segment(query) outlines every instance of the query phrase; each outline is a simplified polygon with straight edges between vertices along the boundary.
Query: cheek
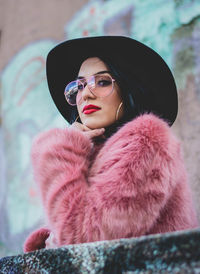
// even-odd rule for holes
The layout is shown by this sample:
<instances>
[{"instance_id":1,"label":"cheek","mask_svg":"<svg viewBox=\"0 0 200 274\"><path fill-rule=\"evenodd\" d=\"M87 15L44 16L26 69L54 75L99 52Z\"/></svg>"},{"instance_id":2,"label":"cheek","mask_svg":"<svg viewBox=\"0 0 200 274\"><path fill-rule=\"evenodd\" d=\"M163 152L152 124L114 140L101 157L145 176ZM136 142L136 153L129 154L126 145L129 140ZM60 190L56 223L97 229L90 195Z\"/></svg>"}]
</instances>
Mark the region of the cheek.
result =
<instances>
[{"instance_id":1,"label":"cheek","mask_svg":"<svg viewBox=\"0 0 200 274\"><path fill-rule=\"evenodd\" d=\"M82 95L81 94L79 91L76 97L76 104L78 105L81 100Z\"/></svg>"},{"instance_id":2,"label":"cheek","mask_svg":"<svg viewBox=\"0 0 200 274\"><path fill-rule=\"evenodd\" d=\"M122 101L122 100L118 94L116 90L115 93L111 94L114 96L111 96L107 102L108 107L106 108L110 109L110 113L111 111L116 113L118 108Z\"/></svg>"},{"instance_id":3,"label":"cheek","mask_svg":"<svg viewBox=\"0 0 200 274\"><path fill-rule=\"evenodd\" d=\"M77 108L78 114L81 118L82 111L81 110L82 108L80 107L82 106L77 104Z\"/></svg>"},{"instance_id":4,"label":"cheek","mask_svg":"<svg viewBox=\"0 0 200 274\"><path fill-rule=\"evenodd\" d=\"M102 111L102 120L109 122L111 122L111 123L115 121L116 114L118 105L117 104L113 104L113 103L114 102L109 100L104 106L104 107Z\"/></svg>"}]
</instances>

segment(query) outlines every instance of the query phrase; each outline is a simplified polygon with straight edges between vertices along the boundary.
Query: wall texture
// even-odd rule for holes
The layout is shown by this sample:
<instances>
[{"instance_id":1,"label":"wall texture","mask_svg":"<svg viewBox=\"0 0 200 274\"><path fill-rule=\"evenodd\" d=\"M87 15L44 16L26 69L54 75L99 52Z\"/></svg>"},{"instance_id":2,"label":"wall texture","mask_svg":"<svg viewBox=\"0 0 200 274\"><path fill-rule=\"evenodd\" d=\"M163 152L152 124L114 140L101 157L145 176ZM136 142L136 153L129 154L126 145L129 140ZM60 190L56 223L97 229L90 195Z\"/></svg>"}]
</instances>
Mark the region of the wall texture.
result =
<instances>
[{"instance_id":1,"label":"wall texture","mask_svg":"<svg viewBox=\"0 0 200 274\"><path fill-rule=\"evenodd\" d=\"M41 208L31 173L31 168L29 155L31 143L34 136L40 131L55 127L63 127L67 124L58 113L49 96L45 78L45 59L49 49L61 40L90 35L127 35L139 40L156 50L166 61L172 70L177 83L179 98L179 113L176 121L172 128L178 136L182 142L188 174L200 219L200 175L198 166L200 158L200 61L199 57L200 47L200 0L174 0L170 1L160 0L113 0L73 1L55 0L35 1L31 0L7 1L0 0L0 24L1 38L0 43L1 95L0 99L1 113L0 142L1 179L0 186L0 255L19 253L27 233L39 225L43 217Z\"/></svg>"},{"instance_id":2,"label":"wall texture","mask_svg":"<svg viewBox=\"0 0 200 274\"><path fill-rule=\"evenodd\" d=\"M169 274L175 273L178 274L188 274L199 273L200 263L200 247L199 249L200 233L199 229L190 231L178 232L145 236L138 238L114 240L64 246L56 249L43 249L33 252L22 254L15 256L11 256L0 259L0 272L16 274L23 273L45 273L66 274L70 273L83 274L142 274L162 273Z\"/></svg>"}]
</instances>

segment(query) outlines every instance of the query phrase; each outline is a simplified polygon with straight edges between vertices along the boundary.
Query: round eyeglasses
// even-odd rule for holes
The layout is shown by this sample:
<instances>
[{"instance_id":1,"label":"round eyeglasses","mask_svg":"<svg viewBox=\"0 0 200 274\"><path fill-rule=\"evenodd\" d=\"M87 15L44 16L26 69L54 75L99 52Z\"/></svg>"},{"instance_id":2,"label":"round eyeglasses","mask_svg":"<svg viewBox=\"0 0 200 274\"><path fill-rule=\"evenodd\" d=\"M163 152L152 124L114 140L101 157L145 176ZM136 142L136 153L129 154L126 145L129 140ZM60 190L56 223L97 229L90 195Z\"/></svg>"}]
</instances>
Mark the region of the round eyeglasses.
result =
<instances>
[{"instance_id":1,"label":"round eyeglasses","mask_svg":"<svg viewBox=\"0 0 200 274\"><path fill-rule=\"evenodd\" d=\"M114 86L114 82L115 80L108 74L95 74L95 75L90 76L87 82L85 78L78 79L69 83L66 87L64 93L66 99L69 104L73 106L79 104L82 98L82 92L87 85L91 93L97 97L105 97L111 94L113 90Z\"/></svg>"}]
</instances>

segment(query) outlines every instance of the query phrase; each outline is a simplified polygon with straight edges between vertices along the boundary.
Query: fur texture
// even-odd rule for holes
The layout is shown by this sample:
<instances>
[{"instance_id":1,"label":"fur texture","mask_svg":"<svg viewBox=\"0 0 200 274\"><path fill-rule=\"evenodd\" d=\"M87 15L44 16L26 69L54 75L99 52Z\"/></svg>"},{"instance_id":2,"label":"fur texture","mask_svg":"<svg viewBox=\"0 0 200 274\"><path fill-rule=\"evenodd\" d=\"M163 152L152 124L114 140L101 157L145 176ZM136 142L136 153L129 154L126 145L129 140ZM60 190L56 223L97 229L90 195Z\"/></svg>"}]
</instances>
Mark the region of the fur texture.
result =
<instances>
[{"instance_id":1,"label":"fur texture","mask_svg":"<svg viewBox=\"0 0 200 274\"><path fill-rule=\"evenodd\" d=\"M144 235L196 228L197 221L192 201L191 193L187 183L187 178L179 144L166 123L152 114L145 114L126 124L107 140L97 152L91 141L83 133L71 128L51 130L42 134L35 140L32 150L32 159L35 178L38 184L47 220L47 224L54 237L57 246L94 241L133 237ZM27 240L24 247L25 251L35 250L35 231ZM33 248L29 247L33 241Z\"/></svg>"}]
</instances>

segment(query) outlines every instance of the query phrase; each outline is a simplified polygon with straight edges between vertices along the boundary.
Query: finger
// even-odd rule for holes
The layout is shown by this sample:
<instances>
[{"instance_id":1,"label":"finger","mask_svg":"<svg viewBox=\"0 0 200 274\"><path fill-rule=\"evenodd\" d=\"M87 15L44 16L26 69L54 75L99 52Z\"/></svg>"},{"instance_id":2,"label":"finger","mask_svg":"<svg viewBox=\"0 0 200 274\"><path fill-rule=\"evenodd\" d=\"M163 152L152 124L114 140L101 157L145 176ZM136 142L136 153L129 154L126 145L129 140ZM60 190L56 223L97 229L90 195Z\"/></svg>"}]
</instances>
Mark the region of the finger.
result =
<instances>
[{"instance_id":1,"label":"finger","mask_svg":"<svg viewBox=\"0 0 200 274\"><path fill-rule=\"evenodd\" d=\"M80 130L85 131L91 131L91 128L90 128L85 125L78 122L75 122L75 124Z\"/></svg>"},{"instance_id":2,"label":"finger","mask_svg":"<svg viewBox=\"0 0 200 274\"><path fill-rule=\"evenodd\" d=\"M87 127L88 126L83 125L83 130L86 131L91 131L91 128Z\"/></svg>"},{"instance_id":3,"label":"finger","mask_svg":"<svg viewBox=\"0 0 200 274\"><path fill-rule=\"evenodd\" d=\"M85 133L88 137L92 138L102 135L105 131L105 129L103 128L99 129L97 129L88 131Z\"/></svg>"},{"instance_id":4,"label":"finger","mask_svg":"<svg viewBox=\"0 0 200 274\"><path fill-rule=\"evenodd\" d=\"M71 126L73 128L77 129L81 131L86 131L91 130L89 128L82 124L78 122L74 122Z\"/></svg>"}]
</instances>

